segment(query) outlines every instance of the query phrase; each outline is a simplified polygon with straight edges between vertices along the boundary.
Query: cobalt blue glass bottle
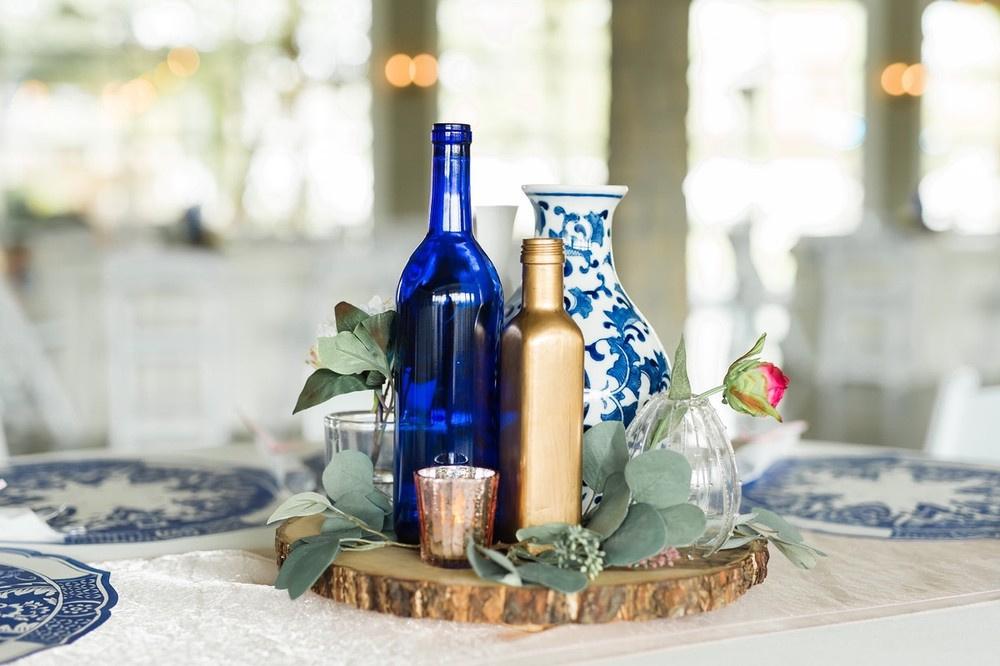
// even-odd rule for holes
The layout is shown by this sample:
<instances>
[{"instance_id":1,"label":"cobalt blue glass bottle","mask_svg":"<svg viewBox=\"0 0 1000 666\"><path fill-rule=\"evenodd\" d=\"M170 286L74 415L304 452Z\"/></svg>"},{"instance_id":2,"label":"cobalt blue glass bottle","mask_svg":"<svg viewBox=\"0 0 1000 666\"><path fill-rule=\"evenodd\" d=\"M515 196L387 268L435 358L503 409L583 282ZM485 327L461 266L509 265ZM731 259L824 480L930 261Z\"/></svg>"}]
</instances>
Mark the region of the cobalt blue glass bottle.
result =
<instances>
[{"instance_id":1,"label":"cobalt blue glass bottle","mask_svg":"<svg viewBox=\"0 0 1000 666\"><path fill-rule=\"evenodd\" d=\"M441 123L432 126L433 160L428 233L411 256L401 275L396 297L396 444L394 478L394 526L398 539L411 544L419 541L418 511L413 472L431 465L467 464L496 469L498 462L496 411L497 407L496 363L503 300L501 284L496 269L473 237L470 195L470 147L472 135L469 125Z\"/></svg>"}]
</instances>

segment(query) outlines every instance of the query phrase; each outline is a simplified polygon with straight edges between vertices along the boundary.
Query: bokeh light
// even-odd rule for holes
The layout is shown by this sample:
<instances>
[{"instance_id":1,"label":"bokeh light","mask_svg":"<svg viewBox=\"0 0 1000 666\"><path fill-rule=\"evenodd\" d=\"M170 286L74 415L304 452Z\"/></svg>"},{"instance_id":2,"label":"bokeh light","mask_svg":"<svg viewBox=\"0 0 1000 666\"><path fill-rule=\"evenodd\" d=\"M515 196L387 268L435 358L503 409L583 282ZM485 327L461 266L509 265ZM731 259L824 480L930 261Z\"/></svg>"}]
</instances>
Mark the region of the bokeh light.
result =
<instances>
[{"instance_id":1,"label":"bokeh light","mask_svg":"<svg viewBox=\"0 0 1000 666\"><path fill-rule=\"evenodd\" d=\"M412 82L419 87L428 87L434 85L438 78L438 63L436 58L429 54L424 53L418 55L413 58L411 68Z\"/></svg>"},{"instance_id":2,"label":"bokeh light","mask_svg":"<svg viewBox=\"0 0 1000 666\"><path fill-rule=\"evenodd\" d=\"M172 73L179 77L183 78L191 76L196 73L200 65L200 57L198 53L195 49L189 47L173 48L168 54L166 62L168 67Z\"/></svg>"},{"instance_id":3,"label":"bokeh light","mask_svg":"<svg viewBox=\"0 0 1000 666\"><path fill-rule=\"evenodd\" d=\"M413 72L414 68L413 61L410 56L402 53L398 53L391 56L386 62L384 70L386 79L392 86L399 87L405 87L409 85L413 82Z\"/></svg>"},{"instance_id":4,"label":"bokeh light","mask_svg":"<svg viewBox=\"0 0 1000 666\"><path fill-rule=\"evenodd\" d=\"M905 92L912 96L919 96L923 94L926 84L926 74L924 66L920 63L911 65L903 72L900 82Z\"/></svg>"},{"instance_id":5,"label":"bokeh light","mask_svg":"<svg viewBox=\"0 0 1000 666\"><path fill-rule=\"evenodd\" d=\"M153 103L157 96L157 91L151 82L144 78L137 78L128 82L121 87L119 92L128 108L132 113L141 113L147 110Z\"/></svg>"},{"instance_id":6,"label":"bokeh light","mask_svg":"<svg viewBox=\"0 0 1000 666\"><path fill-rule=\"evenodd\" d=\"M889 65L884 68L881 74L880 80L883 90L888 94L892 96L902 96L906 91L903 85L903 75L907 70L907 63L897 62Z\"/></svg>"}]
</instances>

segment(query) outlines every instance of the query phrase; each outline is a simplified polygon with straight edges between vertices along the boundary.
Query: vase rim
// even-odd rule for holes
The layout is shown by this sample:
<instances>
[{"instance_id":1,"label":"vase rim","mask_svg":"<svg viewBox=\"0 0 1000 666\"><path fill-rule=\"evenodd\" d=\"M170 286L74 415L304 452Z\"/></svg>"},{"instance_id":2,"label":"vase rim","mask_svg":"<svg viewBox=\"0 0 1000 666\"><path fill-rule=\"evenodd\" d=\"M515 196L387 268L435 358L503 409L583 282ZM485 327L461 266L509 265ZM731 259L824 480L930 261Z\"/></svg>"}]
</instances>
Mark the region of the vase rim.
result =
<instances>
[{"instance_id":1,"label":"vase rim","mask_svg":"<svg viewBox=\"0 0 1000 666\"><path fill-rule=\"evenodd\" d=\"M331 412L324 417L324 423L343 422L368 425L374 424L375 412L368 410L349 410L343 411ZM385 423L391 423L394 421L394 415L390 412L385 415Z\"/></svg>"},{"instance_id":2,"label":"vase rim","mask_svg":"<svg viewBox=\"0 0 1000 666\"><path fill-rule=\"evenodd\" d=\"M624 185L576 185L554 184L527 184L522 186L522 191L529 196L536 195L591 197L603 197L621 199L627 194L629 187Z\"/></svg>"}]
</instances>

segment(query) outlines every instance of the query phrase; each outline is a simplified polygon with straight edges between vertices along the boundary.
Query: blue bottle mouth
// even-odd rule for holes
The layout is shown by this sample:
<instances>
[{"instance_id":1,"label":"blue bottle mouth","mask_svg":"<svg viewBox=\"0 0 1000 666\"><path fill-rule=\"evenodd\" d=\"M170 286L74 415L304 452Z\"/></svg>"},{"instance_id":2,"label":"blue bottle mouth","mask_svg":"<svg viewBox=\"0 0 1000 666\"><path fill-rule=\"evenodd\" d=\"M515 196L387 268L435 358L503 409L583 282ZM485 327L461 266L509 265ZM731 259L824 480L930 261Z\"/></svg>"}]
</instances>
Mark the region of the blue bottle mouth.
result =
<instances>
[{"instance_id":1,"label":"blue bottle mouth","mask_svg":"<svg viewBox=\"0 0 1000 666\"><path fill-rule=\"evenodd\" d=\"M432 142L436 144L470 144L472 141L472 135L471 126L467 124L455 123L434 123L431 135Z\"/></svg>"}]
</instances>

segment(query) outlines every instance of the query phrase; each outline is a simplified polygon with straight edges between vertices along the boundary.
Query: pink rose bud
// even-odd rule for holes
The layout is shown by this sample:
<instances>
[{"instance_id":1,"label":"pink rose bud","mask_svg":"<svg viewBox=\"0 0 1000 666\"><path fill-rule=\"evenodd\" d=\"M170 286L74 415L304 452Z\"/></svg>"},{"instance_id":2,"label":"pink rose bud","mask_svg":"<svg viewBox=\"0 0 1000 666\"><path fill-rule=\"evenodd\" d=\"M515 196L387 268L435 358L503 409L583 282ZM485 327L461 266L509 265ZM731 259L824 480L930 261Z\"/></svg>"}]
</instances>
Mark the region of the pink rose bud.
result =
<instances>
[{"instance_id":1,"label":"pink rose bud","mask_svg":"<svg viewBox=\"0 0 1000 666\"><path fill-rule=\"evenodd\" d=\"M734 364L727 375L724 384L724 401L734 410L756 416L769 415L781 422L781 415L775 410L789 384L789 379L776 365L766 362L754 361Z\"/></svg>"}]
</instances>

